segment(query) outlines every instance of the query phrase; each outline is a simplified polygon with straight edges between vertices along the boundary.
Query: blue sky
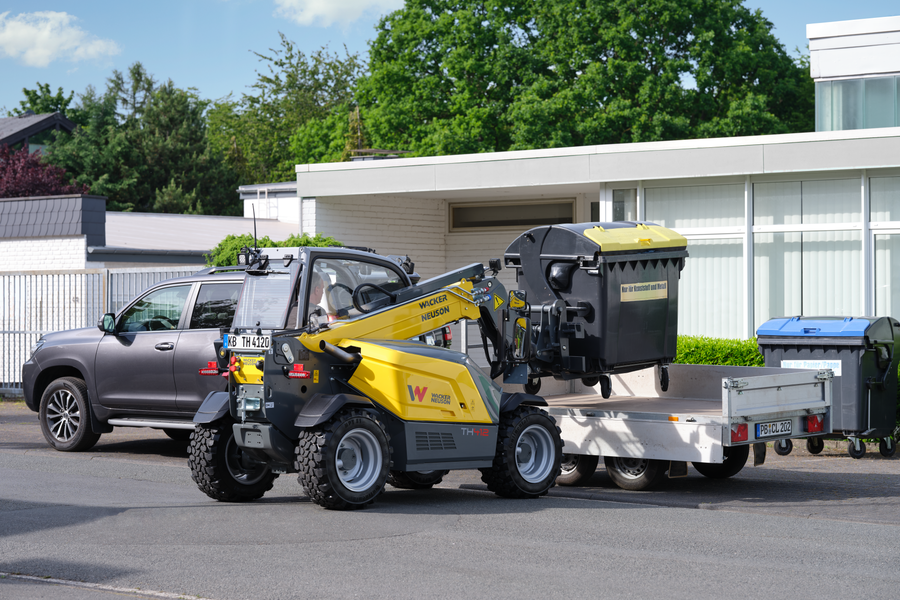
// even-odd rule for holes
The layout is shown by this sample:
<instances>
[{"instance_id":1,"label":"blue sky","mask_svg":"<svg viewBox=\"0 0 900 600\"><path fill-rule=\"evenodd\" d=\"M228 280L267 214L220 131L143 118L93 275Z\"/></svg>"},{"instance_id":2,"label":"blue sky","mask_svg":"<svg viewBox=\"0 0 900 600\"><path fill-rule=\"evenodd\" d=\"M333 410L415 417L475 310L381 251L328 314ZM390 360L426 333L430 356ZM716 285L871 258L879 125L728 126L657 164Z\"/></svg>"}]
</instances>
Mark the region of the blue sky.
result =
<instances>
[{"instance_id":1,"label":"blue sky","mask_svg":"<svg viewBox=\"0 0 900 600\"><path fill-rule=\"evenodd\" d=\"M144 3L102 0L83 2L32 0L5 0L0 7L0 117L23 100L22 87L34 89L37 81L80 94L90 83L101 91L114 68L124 72L134 61L141 61L158 80L172 79L178 87L196 87L202 97L216 99L231 93L238 97L255 79L255 70L262 67L251 51L264 52L279 45L278 32L282 32L308 54L328 43L331 50L365 53L379 16L402 6L403 0L161 0ZM900 15L898 0L744 0L746 7L760 8L775 27L775 33L789 50L806 47L806 24L833 21Z\"/></svg>"}]
</instances>

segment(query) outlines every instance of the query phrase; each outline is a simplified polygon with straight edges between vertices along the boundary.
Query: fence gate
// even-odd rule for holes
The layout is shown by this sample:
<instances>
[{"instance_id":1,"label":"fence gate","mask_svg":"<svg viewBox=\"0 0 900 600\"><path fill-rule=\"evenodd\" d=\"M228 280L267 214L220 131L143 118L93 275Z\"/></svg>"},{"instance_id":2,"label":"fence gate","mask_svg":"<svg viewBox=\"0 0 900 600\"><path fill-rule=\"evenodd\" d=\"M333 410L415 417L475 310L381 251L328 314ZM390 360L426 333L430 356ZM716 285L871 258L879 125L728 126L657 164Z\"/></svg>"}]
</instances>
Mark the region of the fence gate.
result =
<instances>
[{"instance_id":1,"label":"fence gate","mask_svg":"<svg viewBox=\"0 0 900 600\"><path fill-rule=\"evenodd\" d=\"M107 312L117 312L144 289L162 280L191 274L197 271L196 267L76 270L61 272L28 272L0 274L0 392L15 392L21 391L21 367L29 357L30 350L43 334L63 330L95 326L100 317Z\"/></svg>"}]
</instances>

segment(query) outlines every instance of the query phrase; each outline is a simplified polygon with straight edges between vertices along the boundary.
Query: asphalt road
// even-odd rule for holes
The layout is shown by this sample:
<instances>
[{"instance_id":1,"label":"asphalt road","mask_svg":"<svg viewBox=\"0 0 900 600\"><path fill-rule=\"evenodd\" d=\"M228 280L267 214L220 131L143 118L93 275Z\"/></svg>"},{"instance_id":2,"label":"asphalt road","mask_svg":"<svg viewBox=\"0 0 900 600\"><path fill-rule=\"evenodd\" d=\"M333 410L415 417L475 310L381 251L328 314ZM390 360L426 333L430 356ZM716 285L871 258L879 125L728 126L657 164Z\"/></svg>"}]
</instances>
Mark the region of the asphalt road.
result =
<instances>
[{"instance_id":1,"label":"asphalt road","mask_svg":"<svg viewBox=\"0 0 900 600\"><path fill-rule=\"evenodd\" d=\"M900 578L895 554L900 526L900 458L886 459L871 451L863 460L851 460L841 446L814 457L799 448L786 458L770 452L766 466L748 467L730 481L707 480L691 469L688 477L669 481L653 492L627 492L614 487L601 467L586 488L554 488L547 497L528 501L503 500L485 492L475 472L454 472L436 489L424 491L387 490L372 507L352 512L328 512L308 502L294 476L282 476L265 499L247 505L210 501L190 480L184 443L171 441L160 432L116 429L88 453L67 454L48 449L39 432L36 416L20 404L0 403L0 574L0 598L100 600L135 597L261 600L287 598L607 598L656 597L697 599L787 595L804 598L895 597Z\"/></svg>"}]
</instances>

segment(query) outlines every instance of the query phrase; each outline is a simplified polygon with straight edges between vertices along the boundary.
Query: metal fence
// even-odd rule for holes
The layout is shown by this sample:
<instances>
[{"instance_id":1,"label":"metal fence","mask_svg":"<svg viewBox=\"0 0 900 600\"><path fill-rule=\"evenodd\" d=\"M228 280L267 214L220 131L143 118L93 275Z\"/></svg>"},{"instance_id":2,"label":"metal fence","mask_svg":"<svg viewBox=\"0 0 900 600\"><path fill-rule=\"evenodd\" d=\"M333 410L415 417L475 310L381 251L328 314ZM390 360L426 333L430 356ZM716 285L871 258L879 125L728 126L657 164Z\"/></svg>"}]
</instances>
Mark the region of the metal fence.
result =
<instances>
[{"instance_id":1,"label":"metal fence","mask_svg":"<svg viewBox=\"0 0 900 600\"><path fill-rule=\"evenodd\" d=\"M63 330L95 326L100 317L107 312L116 312L146 288L162 280L191 274L197 271L196 267L76 270L61 272L36 272L0 273L0 392L19 392L22 386L21 377L22 364L28 359L30 350L42 334Z\"/></svg>"}]
</instances>

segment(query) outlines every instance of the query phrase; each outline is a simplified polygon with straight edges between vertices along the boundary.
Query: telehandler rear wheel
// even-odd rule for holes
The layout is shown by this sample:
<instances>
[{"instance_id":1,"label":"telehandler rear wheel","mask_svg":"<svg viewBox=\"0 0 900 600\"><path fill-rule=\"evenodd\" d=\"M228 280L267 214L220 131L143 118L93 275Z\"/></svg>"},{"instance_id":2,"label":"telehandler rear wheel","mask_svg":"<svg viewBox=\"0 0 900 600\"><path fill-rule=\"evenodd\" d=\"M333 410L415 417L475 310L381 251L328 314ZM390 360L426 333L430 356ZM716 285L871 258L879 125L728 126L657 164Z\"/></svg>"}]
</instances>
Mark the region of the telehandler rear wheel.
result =
<instances>
[{"instance_id":1,"label":"telehandler rear wheel","mask_svg":"<svg viewBox=\"0 0 900 600\"><path fill-rule=\"evenodd\" d=\"M437 484L441 483L442 479L449 471L443 470L421 471L401 471L391 470L387 479L387 483L396 488L403 489L428 489Z\"/></svg>"},{"instance_id":2,"label":"telehandler rear wheel","mask_svg":"<svg viewBox=\"0 0 900 600\"><path fill-rule=\"evenodd\" d=\"M391 450L389 443L389 436L376 415L363 410L345 408L324 424L316 428L302 432L297 448L295 466L299 473L298 479L307 494L314 503L328 509L345 510L360 508L371 502L382 492L389 473Z\"/></svg>"},{"instance_id":3,"label":"telehandler rear wheel","mask_svg":"<svg viewBox=\"0 0 900 600\"><path fill-rule=\"evenodd\" d=\"M501 415L496 453L492 467L480 469L483 482L487 484L489 490L500 496L510 498L535 498L546 494L559 474L563 443L560 436L561 431L553 418L547 412L531 406L520 406L515 409Z\"/></svg>"},{"instance_id":4,"label":"telehandler rear wheel","mask_svg":"<svg viewBox=\"0 0 900 600\"><path fill-rule=\"evenodd\" d=\"M201 490L213 499L229 502L240 502L254 500L260 498L273 487L273 482L279 475L272 473L267 465L244 453L235 442L233 432L233 421L227 418L210 424L198 424L190 436L189 455L188 459L192 478Z\"/></svg>"}]
</instances>

